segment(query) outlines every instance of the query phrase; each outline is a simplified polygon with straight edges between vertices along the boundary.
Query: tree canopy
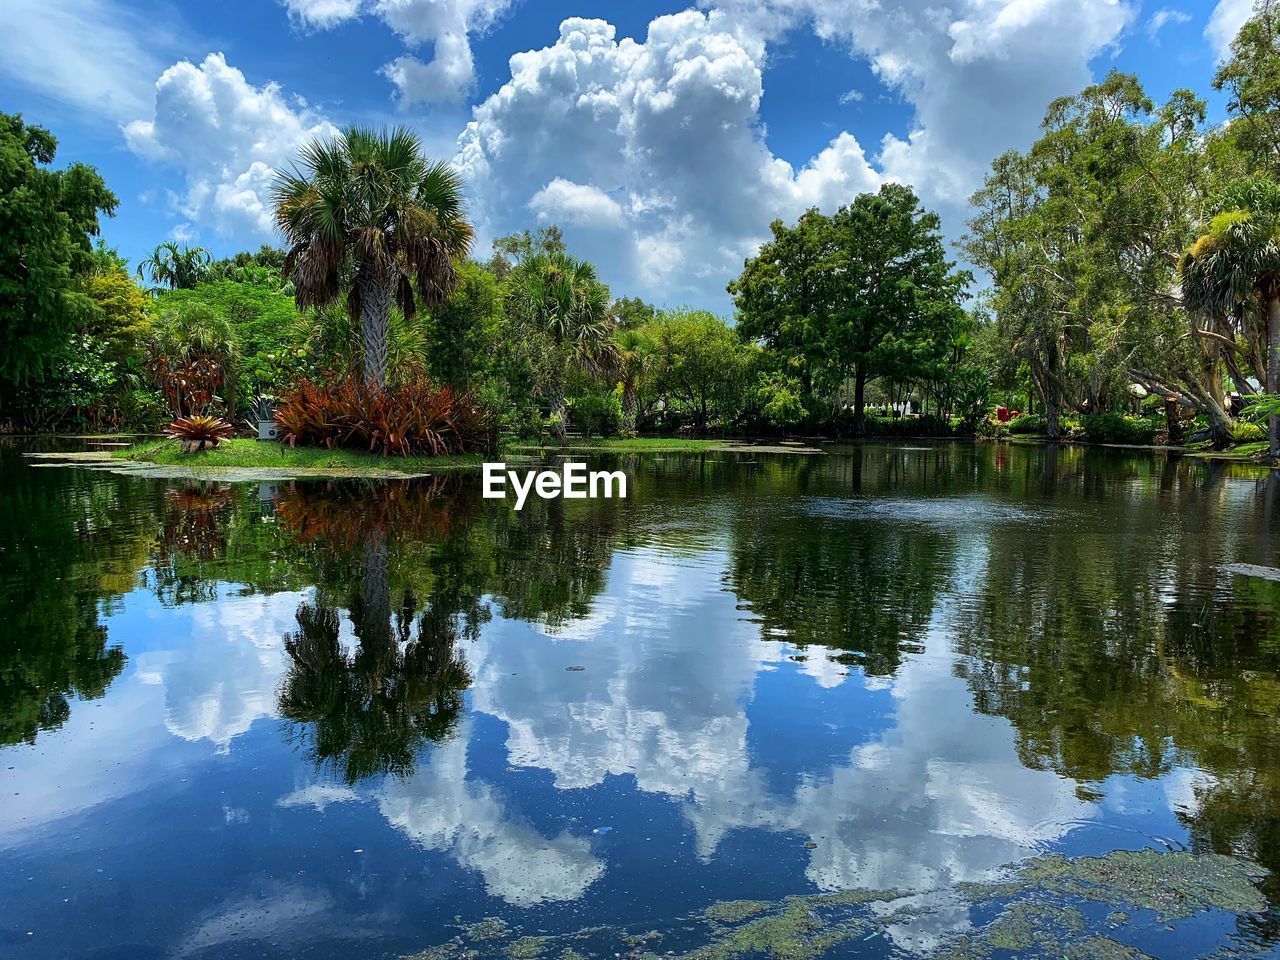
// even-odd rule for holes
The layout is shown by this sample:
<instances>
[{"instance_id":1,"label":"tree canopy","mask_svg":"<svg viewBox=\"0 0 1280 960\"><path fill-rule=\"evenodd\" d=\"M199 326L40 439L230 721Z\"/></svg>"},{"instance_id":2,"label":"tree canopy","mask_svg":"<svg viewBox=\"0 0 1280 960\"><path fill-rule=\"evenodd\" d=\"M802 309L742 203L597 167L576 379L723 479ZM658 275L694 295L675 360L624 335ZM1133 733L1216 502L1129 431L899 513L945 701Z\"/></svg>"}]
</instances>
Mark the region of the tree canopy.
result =
<instances>
[{"instance_id":1,"label":"tree canopy","mask_svg":"<svg viewBox=\"0 0 1280 960\"><path fill-rule=\"evenodd\" d=\"M51 169L58 141L44 128L25 124L20 115L0 114L0 339L5 345L0 354L0 382L10 394L15 386L37 380L52 370L59 346L90 319L96 308L92 299L76 282L91 266L92 237L99 233L99 216L114 214L118 201L93 168L76 162L60 170Z\"/></svg>"}]
</instances>

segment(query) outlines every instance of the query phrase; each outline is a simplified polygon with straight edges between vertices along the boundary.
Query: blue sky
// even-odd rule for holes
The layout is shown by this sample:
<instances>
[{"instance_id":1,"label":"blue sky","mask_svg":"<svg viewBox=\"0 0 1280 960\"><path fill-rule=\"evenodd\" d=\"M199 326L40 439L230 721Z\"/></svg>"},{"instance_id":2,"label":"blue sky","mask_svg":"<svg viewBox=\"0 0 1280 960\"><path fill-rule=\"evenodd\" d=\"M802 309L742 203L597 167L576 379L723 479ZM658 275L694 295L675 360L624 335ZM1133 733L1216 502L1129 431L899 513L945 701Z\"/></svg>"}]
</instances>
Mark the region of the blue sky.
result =
<instances>
[{"instance_id":1,"label":"blue sky","mask_svg":"<svg viewBox=\"0 0 1280 960\"><path fill-rule=\"evenodd\" d=\"M467 179L480 256L494 236L551 222L564 225L572 246L596 260L617 294L728 310L723 288L779 217L789 221L810 205L829 210L888 179L909 182L942 214L949 237L962 233L966 199L997 152L1031 142L1048 99L1077 90L1112 67L1137 73L1157 100L1182 85L1209 96L1212 116L1222 118L1222 98L1209 89L1214 66L1252 0L954 0L944 8L929 0L712 0L692 7L677 3L562 0L230 0L210 5L163 0L6 0L0 7L0 86L4 107L50 128L61 141L59 161L82 160L97 166L122 202L103 234L134 262L163 238L185 239L224 254L272 240L267 202L271 175L306 139L354 122L409 124L434 154L452 159Z\"/></svg>"}]
</instances>

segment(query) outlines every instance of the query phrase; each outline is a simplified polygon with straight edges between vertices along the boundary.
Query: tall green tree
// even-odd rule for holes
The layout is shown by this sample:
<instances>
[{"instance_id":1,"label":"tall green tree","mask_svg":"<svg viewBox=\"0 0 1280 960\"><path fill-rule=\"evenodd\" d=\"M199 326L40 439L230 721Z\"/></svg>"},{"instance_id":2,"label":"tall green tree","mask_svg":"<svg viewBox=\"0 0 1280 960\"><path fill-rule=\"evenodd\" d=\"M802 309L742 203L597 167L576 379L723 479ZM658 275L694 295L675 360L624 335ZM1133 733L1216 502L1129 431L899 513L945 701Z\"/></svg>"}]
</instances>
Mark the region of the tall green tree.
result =
<instances>
[{"instance_id":1,"label":"tall green tree","mask_svg":"<svg viewBox=\"0 0 1280 960\"><path fill-rule=\"evenodd\" d=\"M650 369L650 356L647 348L648 344L642 332L636 328L624 327L615 332L614 343L616 354L616 369L621 389L620 404L622 412L622 431L624 436L635 436L639 409L639 396L643 380Z\"/></svg>"},{"instance_id":2,"label":"tall green tree","mask_svg":"<svg viewBox=\"0 0 1280 960\"><path fill-rule=\"evenodd\" d=\"M428 346L428 369L434 378L459 388L475 387L484 381L497 362L496 354L504 318L504 300L502 286L491 273L477 263L466 261L458 266L458 283L450 295L431 310L426 326Z\"/></svg>"},{"instance_id":3,"label":"tall green tree","mask_svg":"<svg viewBox=\"0 0 1280 960\"><path fill-rule=\"evenodd\" d=\"M461 177L446 163L429 161L417 136L405 128L378 131L354 125L332 139L316 139L303 148L294 170L278 172L274 195L277 225L291 246L282 271L293 283L299 308L324 306L346 292L346 302L353 319L360 318L364 350L365 383L382 388L386 381L389 320L393 302L411 322L419 300L429 308L443 302L457 282L456 263L467 255L473 231L465 216Z\"/></svg>"},{"instance_id":4,"label":"tall green tree","mask_svg":"<svg viewBox=\"0 0 1280 960\"><path fill-rule=\"evenodd\" d=\"M1273 174L1280 172L1280 5L1274 0L1256 0L1253 15L1244 23L1231 46L1231 56L1219 67L1213 82L1214 89L1228 93L1228 109L1236 119L1233 134L1238 143L1253 155L1259 167Z\"/></svg>"},{"instance_id":5,"label":"tall green tree","mask_svg":"<svg viewBox=\"0 0 1280 960\"><path fill-rule=\"evenodd\" d=\"M737 309L737 329L743 337L760 342L774 354L784 366L795 371L807 393L813 390L815 377L821 374L825 359L815 347L810 332L824 322L822 318L830 308L822 264L829 244L830 220L814 208L802 215L794 226L788 227L779 219L771 224L772 239L763 245L757 256L745 263L743 273L727 286Z\"/></svg>"},{"instance_id":6,"label":"tall green tree","mask_svg":"<svg viewBox=\"0 0 1280 960\"><path fill-rule=\"evenodd\" d=\"M574 362L599 370L612 362L613 350L611 339L613 324L609 311L610 297L608 287L600 282L591 263L562 252L553 252L530 254L516 266L508 280L512 312L523 319L534 333L548 340L542 373L552 413L552 430L558 441L563 442L567 430L566 375L568 366Z\"/></svg>"},{"instance_id":7,"label":"tall green tree","mask_svg":"<svg viewBox=\"0 0 1280 960\"><path fill-rule=\"evenodd\" d=\"M118 202L94 168L76 162L61 170L48 169L56 154L57 141L46 129L25 124L20 115L0 114L0 344L0 386L5 394L50 372L58 346L83 325L94 308L91 298L77 286L77 280L91 265L92 237L98 234L100 214L113 215Z\"/></svg>"},{"instance_id":8,"label":"tall green tree","mask_svg":"<svg viewBox=\"0 0 1280 960\"><path fill-rule=\"evenodd\" d=\"M1235 317L1246 323L1252 318L1265 319L1264 336L1266 362L1265 391L1272 396L1280 394L1280 185L1259 176L1234 185L1219 198L1205 231L1185 255L1181 265L1182 290L1189 306L1209 317ZM1280 456L1280 417L1274 411L1269 417L1269 452L1272 457Z\"/></svg>"},{"instance_id":9,"label":"tall green tree","mask_svg":"<svg viewBox=\"0 0 1280 960\"><path fill-rule=\"evenodd\" d=\"M965 246L970 260L990 273L995 285L990 300L999 336L1041 400L1051 436L1058 435L1062 412L1101 413L1127 402L1132 382L1170 400L1174 407L1206 414L1216 442L1230 442L1231 426L1224 372L1240 383L1248 374L1251 345L1217 317L1192 322L1180 294L1176 265L1193 238L1197 214L1214 185L1238 170L1239 152L1204 128L1205 104L1188 91L1177 91L1157 109L1134 76L1113 72L1100 83L1051 103L1046 113L1042 135L1025 156L1011 151L996 160L984 186L971 199L975 209Z\"/></svg>"},{"instance_id":10,"label":"tall green tree","mask_svg":"<svg viewBox=\"0 0 1280 960\"><path fill-rule=\"evenodd\" d=\"M680 309L664 311L640 330L649 357L646 364L652 383L650 389L664 399L670 412L687 417L699 433L705 433L714 420L726 425L732 422L742 406L750 364L749 355L751 348L721 319L706 311Z\"/></svg>"},{"instance_id":11,"label":"tall green tree","mask_svg":"<svg viewBox=\"0 0 1280 960\"><path fill-rule=\"evenodd\" d=\"M828 218L812 209L792 229L776 222L772 227L774 236L728 288L735 300L741 332L797 362L805 388L836 396L844 382L851 381L854 432L863 431L867 383L889 370L891 353L900 359L906 339L922 343L934 339L963 318L961 304L969 278L947 259L937 215L924 209L910 187L888 183L876 194L863 194Z\"/></svg>"}]
</instances>

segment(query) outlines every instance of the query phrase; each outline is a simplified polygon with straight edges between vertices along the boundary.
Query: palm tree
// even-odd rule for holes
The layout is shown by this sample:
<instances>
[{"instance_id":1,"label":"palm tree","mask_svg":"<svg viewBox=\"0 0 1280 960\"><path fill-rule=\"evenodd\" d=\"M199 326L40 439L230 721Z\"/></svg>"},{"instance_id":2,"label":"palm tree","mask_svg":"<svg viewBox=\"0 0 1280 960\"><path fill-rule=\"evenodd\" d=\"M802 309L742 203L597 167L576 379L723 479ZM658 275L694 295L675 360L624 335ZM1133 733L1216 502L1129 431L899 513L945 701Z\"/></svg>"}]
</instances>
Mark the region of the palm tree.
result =
<instances>
[{"instance_id":1,"label":"palm tree","mask_svg":"<svg viewBox=\"0 0 1280 960\"><path fill-rule=\"evenodd\" d=\"M605 369L614 357L611 335L613 323L609 310L610 300L608 288L598 280L593 265L562 252L553 251L529 255L516 269L513 276L512 295L517 307L539 331L549 338L553 346L545 375L551 400L553 431L558 441L563 443L567 426L567 407L565 395L565 370L567 363L575 360L594 370Z\"/></svg>"},{"instance_id":2,"label":"palm tree","mask_svg":"<svg viewBox=\"0 0 1280 960\"><path fill-rule=\"evenodd\" d=\"M221 398L228 414L233 416L236 408L235 388L236 366L239 356L235 329L228 319L206 304L196 302L179 304L157 317L149 346L147 366L152 377L163 393L174 415L180 417L208 412Z\"/></svg>"},{"instance_id":3,"label":"palm tree","mask_svg":"<svg viewBox=\"0 0 1280 960\"><path fill-rule=\"evenodd\" d=\"M290 244L282 272L294 283L299 308L319 307L336 300L345 288L349 314L362 325L365 383L382 389L386 382L389 316L394 301L408 320L414 319L417 299L429 307L442 302L456 284L455 261L467 255L473 230L465 218L461 179L447 163L427 160L419 138L406 128L379 131L353 126L333 138L314 140L301 150L299 166L277 174L274 196L277 225Z\"/></svg>"},{"instance_id":4,"label":"palm tree","mask_svg":"<svg viewBox=\"0 0 1280 960\"><path fill-rule=\"evenodd\" d=\"M1232 317L1247 335L1257 324L1257 318L1265 317L1265 331L1251 331L1266 344L1266 392L1271 395L1280 394L1280 185L1257 178L1236 183L1224 192L1206 229L1184 256L1179 269L1184 300L1190 310L1211 318ZM1269 455L1280 457L1280 416L1273 412L1269 417Z\"/></svg>"},{"instance_id":5,"label":"palm tree","mask_svg":"<svg viewBox=\"0 0 1280 960\"><path fill-rule=\"evenodd\" d=\"M617 362L617 371L622 390L621 398L623 433L627 436L635 436L638 412L638 394L640 383L648 367L648 357L643 335L636 329L622 329L615 334L614 340Z\"/></svg>"},{"instance_id":6,"label":"palm tree","mask_svg":"<svg viewBox=\"0 0 1280 960\"><path fill-rule=\"evenodd\" d=\"M151 283L157 287L166 286L172 289L192 289L208 278L212 261L209 252L202 247L190 247L171 241L165 241L157 246L149 257L140 262L136 275L140 278L149 274Z\"/></svg>"}]
</instances>

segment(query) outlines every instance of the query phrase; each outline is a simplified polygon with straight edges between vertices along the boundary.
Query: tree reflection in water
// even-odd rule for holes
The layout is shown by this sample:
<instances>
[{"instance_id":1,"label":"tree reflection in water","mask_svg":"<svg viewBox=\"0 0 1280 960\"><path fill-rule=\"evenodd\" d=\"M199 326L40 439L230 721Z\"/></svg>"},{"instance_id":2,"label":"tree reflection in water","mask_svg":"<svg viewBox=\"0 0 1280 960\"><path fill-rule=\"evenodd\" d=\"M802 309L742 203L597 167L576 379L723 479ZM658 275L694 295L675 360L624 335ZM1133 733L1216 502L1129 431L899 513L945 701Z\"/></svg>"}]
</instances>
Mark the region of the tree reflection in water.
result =
<instances>
[{"instance_id":1,"label":"tree reflection in water","mask_svg":"<svg viewBox=\"0 0 1280 960\"><path fill-rule=\"evenodd\" d=\"M122 477L88 478L80 472L30 469L19 461L19 453L0 442L0 588L0 745L35 743L40 732L60 728L70 718L72 701L98 699L123 671L127 658L121 647L110 645L105 621L118 607L120 598L135 588L154 536L152 490Z\"/></svg>"},{"instance_id":2,"label":"tree reflection in water","mask_svg":"<svg viewBox=\"0 0 1280 960\"><path fill-rule=\"evenodd\" d=\"M1162 782L1193 849L1238 855L1280 870L1280 584L1223 574L1227 561L1280 566L1276 530L1280 474L1096 450L950 446L918 450L873 445L823 457L755 457L742 466L707 456L640 459L628 501L531 502L522 512L480 499L475 476L396 483L297 483L278 490L236 484L177 487L100 474L22 469L6 473L0 491L0 654L0 744L28 740L66 720L75 698L99 697L125 665L124 653L107 642L106 625L121 597L143 585L164 606L222 602L229 595L307 591L283 644L288 656L276 703L292 737L311 761L349 783L379 775L408 776L429 746L465 729L469 643L494 611L560 635L599 609L616 551L654 551L675 563L690 558L713 567L761 638L784 638L826 684L860 673L883 686L899 683L926 643L964 685L962 709L1009 720L1022 766L1067 777L1084 804L1109 794L1114 776ZM703 646L704 666L686 653L671 673L724 670L725 657ZM632 706L621 687L599 686L600 703L620 716ZM531 715L514 684L507 711L517 722ZM1264 883L1272 903L1280 903L1280 873ZM679 699L665 716L688 721L689 706ZM485 670L484 647L469 652L477 676ZM679 688L655 686L645 709ZM488 686L473 699L499 703Z\"/></svg>"},{"instance_id":3,"label":"tree reflection in water","mask_svg":"<svg viewBox=\"0 0 1280 960\"><path fill-rule=\"evenodd\" d=\"M340 640L338 610L303 602L297 610L298 631L285 636L285 647L292 662L278 695L281 714L295 724L295 739L317 766L331 768L349 784L378 774L412 775L418 753L428 743L444 740L454 732L463 704L462 693L471 682L465 661L458 651L456 622L452 616L429 609L417 618L417 634L405 643L364 616L356 629L363 634L354 653L347 653ZM405 633L414 610L410 607L398 614Z\"/></svg>"},{"instance_id":4,"label":"tree reflection in water","mask_svg":"<svg viewBox=\"0 0 1280 960\"><path fill-rule=\"evenodd\" d=\"M464 514L458 501L441 499L449 484L441 480L428 484L388 484L358 490L342 485L292 490L277 506L279 514L302 540L331 555L323 565L331 571L360 571L350 584L329 582L319 591L324 594L346 593L348 612L357 642L350 651L342 643L339 611L334 604L303 602L296 611L297 630L285 636L284 645L291 662L279 693L279 713L292 724L292 736L317 767L330 769L349 784L377 775L411 776L422 747L448 738L454 732L471 678L458 645L459 635L474 630L486 615L474 594L464 603L440 581L423 607L412 584L401 582L394 608L389 539L393 531L397 543L437 542L451 535Z\"/></svg>"}]
</instances>

